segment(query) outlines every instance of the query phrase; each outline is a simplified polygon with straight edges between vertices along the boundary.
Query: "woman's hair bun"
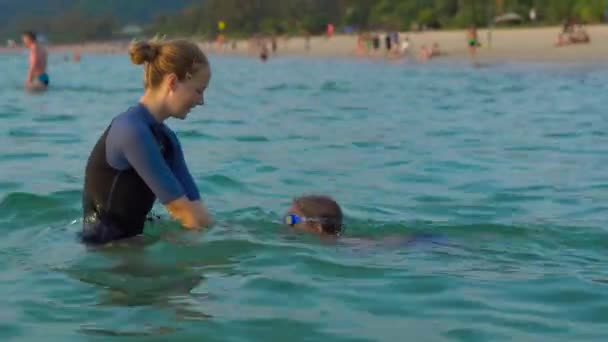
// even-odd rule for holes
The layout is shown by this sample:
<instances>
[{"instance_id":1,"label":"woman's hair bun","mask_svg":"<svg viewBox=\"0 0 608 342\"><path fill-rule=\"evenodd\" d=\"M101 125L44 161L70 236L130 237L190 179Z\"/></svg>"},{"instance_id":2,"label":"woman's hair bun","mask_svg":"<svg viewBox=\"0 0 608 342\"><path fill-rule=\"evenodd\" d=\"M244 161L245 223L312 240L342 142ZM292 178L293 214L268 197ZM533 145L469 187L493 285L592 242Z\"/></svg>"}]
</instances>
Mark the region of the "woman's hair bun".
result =
<instances>
[{"instance_id":1,"label":"woman's hair bun","mask_svg":"<svg viewBox=\"0 0 608 342\"><path fill-rule=\"evenodd\" d=\"M137 65L153 62L156 59L160 52L160 45L154 43L142 41L143 42L135 42L131 43L129 50L130 57L132 62Z\"/></svg>"}]
</instances>

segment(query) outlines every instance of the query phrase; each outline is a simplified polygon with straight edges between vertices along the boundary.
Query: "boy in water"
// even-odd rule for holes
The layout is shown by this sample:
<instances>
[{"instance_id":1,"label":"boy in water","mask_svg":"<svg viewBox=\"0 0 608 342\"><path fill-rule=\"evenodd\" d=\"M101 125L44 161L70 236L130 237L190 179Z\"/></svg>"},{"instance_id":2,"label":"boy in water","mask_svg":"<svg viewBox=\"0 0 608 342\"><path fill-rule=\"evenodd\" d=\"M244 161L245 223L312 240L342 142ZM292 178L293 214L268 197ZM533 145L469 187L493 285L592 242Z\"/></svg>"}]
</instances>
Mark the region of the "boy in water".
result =
<instances>
[{"instance_id":1,"label":"boy in water","mask_svg":"<svg viewBox=\"0 0 608 342\"><path fill-rule=\"evenodd\" d=\"M375 246L392 247L399 247L413 243L421 242L440 243L445 243L445 240L434 234L393 234L377 239L350 237L341 237L344 230L343 215L341 208L335 200L328 196L320 195L308 195L295 198L284 217L283 223L296 229L312 233L317 234L324 238L335 238L340 237L341 244L358 247L371 247Z\"/></svg>"},{"instance_id":2,"label":"boy in water","mask_svg":"<svg viewBox=\"0 0 608 342\"><path fill-rule=\"evenodd\" d=\"M300 196L293 201L284 218L284 223L294 228L322 235L337 236L343 231L343 225L342 221L343 217L342 210L335 200L327 196L317 195Z\"/></svg>"}]
</instances>

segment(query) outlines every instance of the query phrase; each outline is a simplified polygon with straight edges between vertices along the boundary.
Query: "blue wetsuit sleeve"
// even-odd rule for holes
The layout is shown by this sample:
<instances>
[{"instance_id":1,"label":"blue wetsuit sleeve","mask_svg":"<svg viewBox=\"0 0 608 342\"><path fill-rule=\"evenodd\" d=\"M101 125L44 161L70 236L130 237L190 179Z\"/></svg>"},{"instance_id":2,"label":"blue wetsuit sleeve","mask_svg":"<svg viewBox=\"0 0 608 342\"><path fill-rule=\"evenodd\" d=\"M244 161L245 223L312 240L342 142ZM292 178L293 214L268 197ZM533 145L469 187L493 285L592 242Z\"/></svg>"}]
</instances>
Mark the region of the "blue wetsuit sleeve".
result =
<instances>
[{"instance_id":1,"label":"blue wetsuit sleeve","mask_svg":"<svg viewBox=\"0 0 608 342\"><path fill-rule=\"evenodd\" d=\"M113 124L113 134L109 134L107 138L112 140L107 141L106 144L110 151L115 151L115 153L122 153L127 162L138 174L162 203L166 204L184 195L184 191L181 185L165 161L161 153L159 146L150 129L145 125L134 124L126 121ZM117 159L111 157L109 154L107 159Z\"/></svg>"},{"instance_id":2,"label":"blue wetsuit sleeve","mask_svg":"<svg viewBox=\"0 0 608 342\"><path fill-rule=\"evenodd\" d=\"M192 201L198 200L201 198L200 193L196 184L193 178L190 173L186 163L181 145L177 137L174 132L169 132L174 149L174 153L172 154L171 165L175 175L180 182L184 189L186 193L187 198Z\"/></svg>"}]
</instances>

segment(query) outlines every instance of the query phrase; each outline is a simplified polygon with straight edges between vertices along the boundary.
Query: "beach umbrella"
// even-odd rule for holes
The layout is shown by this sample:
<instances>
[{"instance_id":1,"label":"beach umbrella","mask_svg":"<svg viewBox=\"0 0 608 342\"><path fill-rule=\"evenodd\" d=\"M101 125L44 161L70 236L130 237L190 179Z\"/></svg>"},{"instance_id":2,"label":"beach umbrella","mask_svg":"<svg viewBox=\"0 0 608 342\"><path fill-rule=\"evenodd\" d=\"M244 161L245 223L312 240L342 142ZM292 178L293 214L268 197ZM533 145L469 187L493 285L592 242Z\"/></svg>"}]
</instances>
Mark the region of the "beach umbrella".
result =
<instances>
[{"instance_id":1,"label":"beach umbrella","mask_svg":"<svg viewBox=\"0 0 608 342\"><path fill-rule=\"evenodd\" d=\"M495 17L493 22L498 23L507 23L522 22L523 20L522 16L516 13L512 12Z\"/></svg>"}]
</instances>

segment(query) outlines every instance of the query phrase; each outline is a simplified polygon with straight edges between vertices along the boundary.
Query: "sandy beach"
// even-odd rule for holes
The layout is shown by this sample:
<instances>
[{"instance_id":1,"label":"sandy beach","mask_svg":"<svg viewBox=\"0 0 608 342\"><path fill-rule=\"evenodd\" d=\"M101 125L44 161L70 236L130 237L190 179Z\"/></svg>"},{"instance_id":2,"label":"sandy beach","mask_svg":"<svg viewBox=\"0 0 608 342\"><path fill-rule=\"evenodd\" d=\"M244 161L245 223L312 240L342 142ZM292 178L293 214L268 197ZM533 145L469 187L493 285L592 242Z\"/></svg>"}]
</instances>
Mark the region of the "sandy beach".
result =
<instances>
[{"instance_id":1,"label":"sandy beach","mask_svg":"<svg viewBox=\"0 0 608 342\"><path fill-rule=\"evenodd\" d=\"M512 28L481 29L477 32L482 45L478 50L478 57L480 62L501 62L596 63L605 61L608 54L608 25L594 25L585 27L591 39L590 43L569 45L558 47L554 46L560 27ZM363 55L357 52L357 35L337 35L329 39L322 37L311 37L309 50L305 48L305 41L304 37L278 38L276 54L271 54L270 59L286 55L293 56L363 58L386 58L384 50ZM464 30L446 31L402 32L399 37L408 37L411 43L406 59L414 59L423 45L429 46L437 42L442 53L439 59L468 59L468 54ZM50 45L51 53L70 54L78 50L81 54L114 53L126 53L129 42L116 42L90 43L74 45ZM232 40L221 46L201 41L201 45L206 52L212 54L241 55L249 55L257 58L258 50L252 48L248 40L238 40L233 47ZM1 48L0 53L15 52L20 48Z\"/></svg>"}]
</instances>

